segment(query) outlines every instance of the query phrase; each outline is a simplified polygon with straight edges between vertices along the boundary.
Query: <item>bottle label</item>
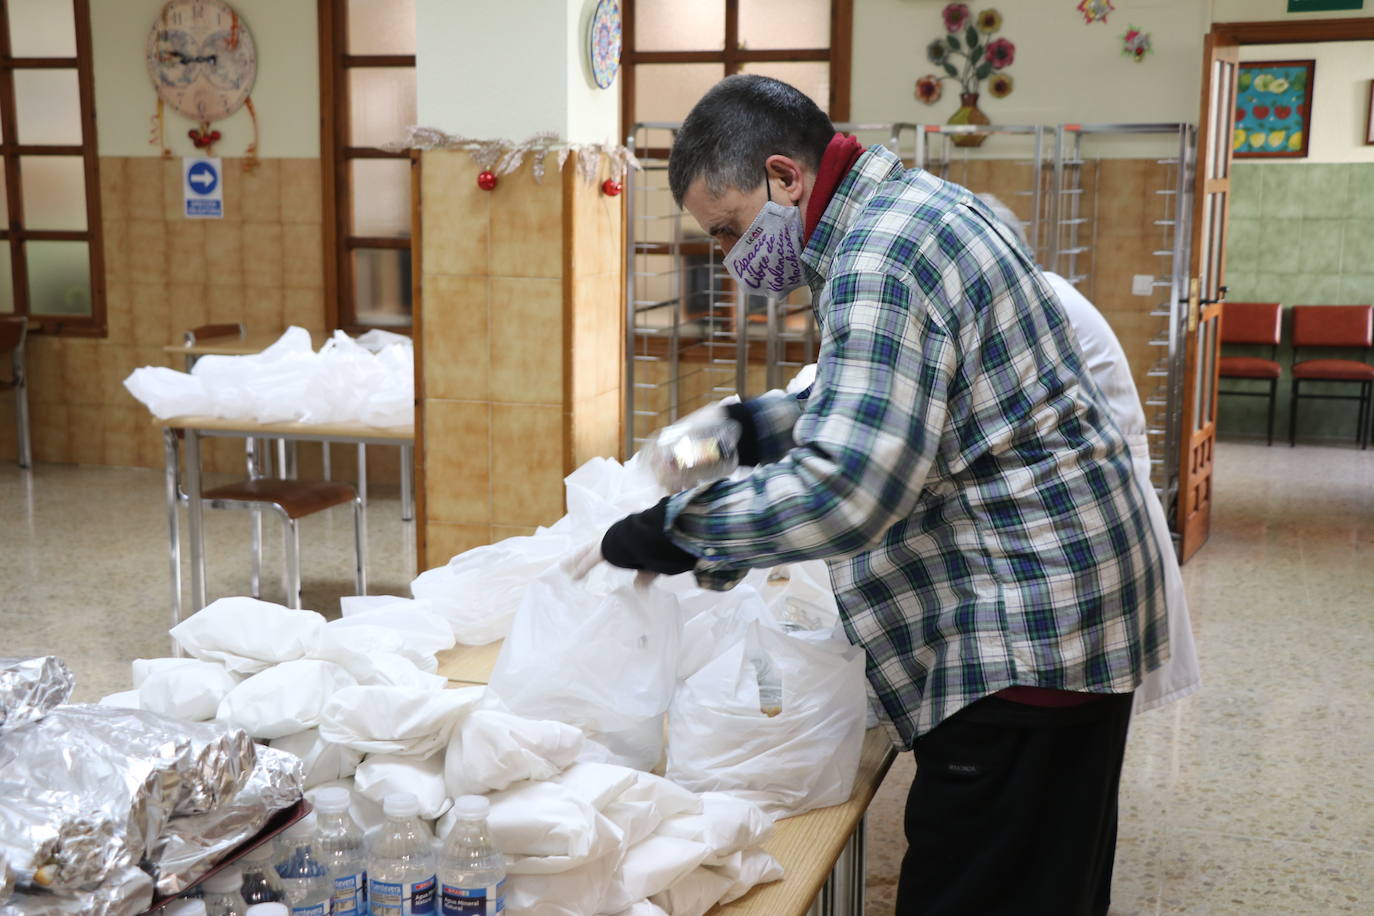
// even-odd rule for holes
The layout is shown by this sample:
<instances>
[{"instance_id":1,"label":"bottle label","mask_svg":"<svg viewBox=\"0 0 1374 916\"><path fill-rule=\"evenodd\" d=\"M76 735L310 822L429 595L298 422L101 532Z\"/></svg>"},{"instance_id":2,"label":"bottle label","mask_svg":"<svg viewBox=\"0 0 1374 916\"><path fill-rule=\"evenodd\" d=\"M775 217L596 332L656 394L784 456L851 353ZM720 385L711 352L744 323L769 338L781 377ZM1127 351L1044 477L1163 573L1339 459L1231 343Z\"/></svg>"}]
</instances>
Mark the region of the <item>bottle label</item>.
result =
<instances>
[{"instance_id":1,"label":"bottle label","mask_svg":"<svg viewBox=\"0 0 1374 916\"><path fill-rule=\"evenodd\" d=\"M505 911L504 890L504 880L496 886L476 889L462 888L446 884L442 888L440 916L495 916Z\"/></svg>"},{"instance_id":2,"label":"bottle label","mask_svg":"<svg viewBox=\"0 0 1374 916\"><path fill-rule=\"evenodd\" d=\"M329 912L326 903L322 902L314 905L290 906L290 913L294 916L329 916Z\"/></svg>"},{"instance_id":3,"label":"bottle label","mask_svg":"<svg viewBox=\"0 0 1374 916\"><path fill-rule=\"evenodd\" d=\"M365 912L366 888L367 884L365 872L335 876L331 915L336 916L363 916Z\"/></svg>"},{"instance_id":4,"label":"bottle label","mask_svg":"<svg viewBox=\"0 0 1374 916\"><path fill-rule=\"evenodd\" d=\"M436 882L434 876L406 885L374 880L368 880L371 916L436 916Z\"/></svg>"}]
</instances>

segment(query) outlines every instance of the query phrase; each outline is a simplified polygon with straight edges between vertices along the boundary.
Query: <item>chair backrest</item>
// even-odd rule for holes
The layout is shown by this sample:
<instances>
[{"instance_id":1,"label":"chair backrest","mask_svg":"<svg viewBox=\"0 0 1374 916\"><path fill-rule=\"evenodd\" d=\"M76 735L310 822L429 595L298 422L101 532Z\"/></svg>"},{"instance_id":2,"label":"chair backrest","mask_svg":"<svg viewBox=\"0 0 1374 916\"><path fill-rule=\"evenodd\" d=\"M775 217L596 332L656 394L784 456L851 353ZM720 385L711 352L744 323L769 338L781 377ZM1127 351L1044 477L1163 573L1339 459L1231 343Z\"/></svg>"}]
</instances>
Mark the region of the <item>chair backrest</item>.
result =
<instances>
[{"instance_id":1,"label":"chair backrest","mask_svg":"<svg viewBox=\"0 0 1374 916\"><path fill-rule=\"evenodd\" d=\"M2 316L0 320L0 354L8 354L18 350L23 346L26 336L28 320L22 316Z\"/></svg>"},{"instance_id":2,"label":"chair backrest","mask_svg":"<svg viewBox=\"0 0 1374 916\"><path fill-rule=\"evenodd\" d=\"M185 332L184 341L185 346L191 346L200 341L214 337L231 336L244 337L245 329L243 323L224 323L203 325Z\"/></svg>"},{"instance_id":3,"label":"chair backrest","mask_svg":"<svg viewBox=\"0 0 1374 916\"><path fill-rule=\"evenodd\" d=\"M1294 347L1337 347L1368 348L1374 345L1374 304L1342 306L1296 306L1292 308L1293 318L1292 343Z\"/></svg>"},{"instance_id":4,"label":"chair backrest","mask_svg":"<svg viewBox=\"0 0 1374 916\"><path fill-rule=\"evenodd\" d=\"M1281 339L1281 304L1276 302L1241 302L1225 301L1222 311L1222 344L1259 344L1277 346Z\"/></svg>"}]
</instances>

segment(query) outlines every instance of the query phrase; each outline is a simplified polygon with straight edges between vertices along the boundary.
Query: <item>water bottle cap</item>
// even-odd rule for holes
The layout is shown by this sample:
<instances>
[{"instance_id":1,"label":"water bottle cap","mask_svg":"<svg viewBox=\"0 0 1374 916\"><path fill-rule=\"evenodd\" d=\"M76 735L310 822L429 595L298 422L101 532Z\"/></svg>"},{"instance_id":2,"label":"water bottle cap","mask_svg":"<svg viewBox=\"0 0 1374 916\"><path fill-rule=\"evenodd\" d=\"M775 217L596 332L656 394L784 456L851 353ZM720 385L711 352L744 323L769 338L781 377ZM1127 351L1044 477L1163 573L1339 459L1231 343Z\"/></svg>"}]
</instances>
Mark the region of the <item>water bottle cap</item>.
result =
<instances>
[{"instance_id":1,"label":"water bottle cap","mask_svg":"<svg viewBox=\"0 0 1374 916\"><path fill-rule=\"evenodd\" d=\"M308 839L313 837L317 828L317 822L315 817L312 813L291 824L283 833L288 839L295 840Z\"/></svg>"},{"instance_id":2,"label":"water bottle cap","mask_svg":"<svg viewBox=\"0 0 1374 916\"><path fill-rule=\"evenodd\" d=\"M315 806L318 811L331 814L342 813L349 809L350 801L350 792L345 788L338 785L318 790L314 802Z\"/></svg>"},{"instance_id":3,"label":"water bottle cap","mask_svg":"<svg viewBox=\"0 0 1374 916\"><path fill-rule=\"evenodd\" d=\"M486 819L490 813L490 803L486 797L473 795L459 797L454 804L454 811L456 816L461 819L470 820Z\"/></svg>"},{"instance_id":4,"label":"water bottle cap","mask_svg":"<svg viewBox=\"0 0 1374 916\"><path fill-rule=\"evenodd\" d=\"M209 893L222 894L230 894L239 892L243 883L241 871L230 868L216 873L205 880L202 884L203 889Z\"/></svg>"},{"instance_id":5,"label":"water bottle cap","mask_svg":"<svg viewBox=\"0 0 1374 916\"><path fill-rule=\"evenodd\" d=\"M384 814L388 817L400 817L417 816L419 812L419 804L418 799L414 794L406 792L396 792L386 796L384 803Z\"/></svg>"},{"instance_id":6,"label":"water bottle cap","mask_svg":"<svg viewBox=\"0 0 1374 916\"><path fill-rule=\"evenodd\" d=\"M176 899L165 905L162 910L163 916L204 916L207 912L204 902L198 899Z\"/></svg>"},{"instance_id":7,"label":"water bottle cap","mask_svg":"<svg viewBox=\"0 0 1374 916\"><path fill-rule=\"evenodd\" d=\"M283 904L275 902L262 903L255 904L249 907L246 912L246 916L289 916L289 910L287 906Z\"/></svg>"}]
</instances>

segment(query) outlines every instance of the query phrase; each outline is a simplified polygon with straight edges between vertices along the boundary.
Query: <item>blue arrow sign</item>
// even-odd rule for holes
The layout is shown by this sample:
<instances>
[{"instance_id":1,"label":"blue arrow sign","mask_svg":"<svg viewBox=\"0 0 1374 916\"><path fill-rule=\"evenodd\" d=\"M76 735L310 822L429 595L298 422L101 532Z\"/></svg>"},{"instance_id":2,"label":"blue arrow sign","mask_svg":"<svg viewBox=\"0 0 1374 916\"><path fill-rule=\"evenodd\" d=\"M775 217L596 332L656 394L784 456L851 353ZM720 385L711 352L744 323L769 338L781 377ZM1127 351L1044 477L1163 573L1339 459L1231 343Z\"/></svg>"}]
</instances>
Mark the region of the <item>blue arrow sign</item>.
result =
<instances>
[{"instance_id":1,"label":"blue arrow sign","mask_svg":"<svg viewBox=\"0 0 1374 916\"><path fill-rule=\"evenodd\" d=\"M203 195L211 194L218 185L219 179L218 172L211 163L203 161L193 164L187 172L187 182L193 192Z\"/></svg>"}]
</instances>

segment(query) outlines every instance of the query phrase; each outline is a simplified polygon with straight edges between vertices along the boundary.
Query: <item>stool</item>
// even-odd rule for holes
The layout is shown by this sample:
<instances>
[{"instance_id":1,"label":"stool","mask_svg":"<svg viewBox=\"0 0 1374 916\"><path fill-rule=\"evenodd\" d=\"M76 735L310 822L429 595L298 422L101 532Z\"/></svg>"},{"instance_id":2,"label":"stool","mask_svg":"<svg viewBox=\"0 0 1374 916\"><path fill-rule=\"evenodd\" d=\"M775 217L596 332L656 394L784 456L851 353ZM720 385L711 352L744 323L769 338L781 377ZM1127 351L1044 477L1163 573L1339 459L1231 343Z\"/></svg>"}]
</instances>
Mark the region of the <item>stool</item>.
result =
<instances>
[{"instance_id":1,"label":"stool","mask_svg":"<svg viewBox=\"0 0 1374 916\"><path fill-rule=\"evenodd\" d=\"M1268 398L1267 444L1272 446L1276 404L1277 384L1283 370L1276 359L1278 346L1281 339L1281 303L1239 302L1227 302L1222 305L1221 344L1258 344L1271 346L1270 359L1240 356L1222 356L1219 361L1219 374L1220 378L1267 380L1268 390L1218 389L1218 395L1256 396Z\"/></svg>"},{"instance_id":2,"label":"stool","mask_svg":"<svg viewBox=\"0 0 1374 916\"><path fill-rule=\"evenodd\" d=\"M202 497L207 507L215 509L242 509L257 512L272 510L281 518L286 532L287 605L295 610L301 607L301 581L298 519L337 506L352 502L355 533L355 586L357 595L366 595L366 549L362 502L352 485L330 481L303 481L259 478L244 480L205 491ZM258 572L261 564L261 534L255 524L253 542L254 592L257 597Z\"/></svg>"},{"instance_id":3,"label":"stool","mask_svg":"<svg viewBox=\"0 0 1374 916\"><path fill-rule=\"evenodd\" d=\"M1296 362L1298 348L1356 348L1367 350L1374 345L1374 306L1366 304L1349 306L1294 306L1292 339L1295 361L1292 367L1292 400L1290 406L1290 447L1296 443L1296 422L1299 399L1354 400L1359 402L1356 440L1362 449L1368 446L1371 409L1371 396L1374 392L1374 367L1362 361L1346 359L1313 359ZM1302 381L1341 382L1359 385L1359 395L1313 394L1299 394Z\"/></svg>"},{"instance_id":4,"label":"stool","mask_svg":"<svg viewBox=\"0 0 1374 916\"><path fill-rule=\"evenodd\" d=\"M11 361L11 378L0 378L0 391L14 390L16 399L15 409L17 430L17 459L20 468L29 469L32 463L27 394L27 379L24 362L24 347L27 331L27 318L20 316L0 316L0 354L8 353Z\"/></svg>"}]
</instances>

